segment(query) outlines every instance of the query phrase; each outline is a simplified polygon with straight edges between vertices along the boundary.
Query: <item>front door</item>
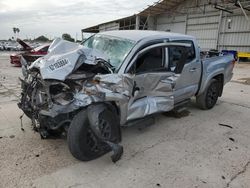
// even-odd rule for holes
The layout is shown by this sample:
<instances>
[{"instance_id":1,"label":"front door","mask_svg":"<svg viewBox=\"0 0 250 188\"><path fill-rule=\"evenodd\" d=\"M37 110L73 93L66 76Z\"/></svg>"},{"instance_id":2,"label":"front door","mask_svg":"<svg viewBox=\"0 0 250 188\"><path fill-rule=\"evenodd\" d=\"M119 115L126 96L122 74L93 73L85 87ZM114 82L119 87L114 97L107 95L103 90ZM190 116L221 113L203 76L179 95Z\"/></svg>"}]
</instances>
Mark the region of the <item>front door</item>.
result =
<instances>
[{"instance_id":1,"label":"front door","mask_svg":"<svg viewBox=\"0 0 250 188\"><path fill-rule=\"evenodd\" d=\"M139 118L142 118L148 115L160 112L163 112L171 110L174 108L174 101L173 90L177 77L175 73L168 70L168 67L166 67L165 48L161 47L157 47L149 50L144 53L137 58L132 67L134 70L135 75L134 80L134 85L131 99L129 100L127 117L127 121Z\"/></svg>"}]
</instances>

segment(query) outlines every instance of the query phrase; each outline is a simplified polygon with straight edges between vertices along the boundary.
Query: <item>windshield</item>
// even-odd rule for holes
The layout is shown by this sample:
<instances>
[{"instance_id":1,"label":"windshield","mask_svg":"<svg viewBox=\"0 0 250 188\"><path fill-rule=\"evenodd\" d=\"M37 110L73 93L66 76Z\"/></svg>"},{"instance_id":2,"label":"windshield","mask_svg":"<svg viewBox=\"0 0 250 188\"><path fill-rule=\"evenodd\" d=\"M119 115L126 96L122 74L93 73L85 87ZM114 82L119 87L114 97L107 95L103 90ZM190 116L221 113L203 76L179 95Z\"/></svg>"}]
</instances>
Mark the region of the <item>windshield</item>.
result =
<instances>
[{"instance_id":1,"label":"windshield","mask_svg":"<svg viewBox=\"0 0 250 188\"><path fill-rule=\"evenodd\" d=\"M110 36L98 34L97 34L84 41L84 43L82 45L86 47L99 50L99 51L108 56L109 60L109 63L117 69L119 68L119 67L135 44L135 42L126 39L118 38Z\"/></svg>"}]
</instances>

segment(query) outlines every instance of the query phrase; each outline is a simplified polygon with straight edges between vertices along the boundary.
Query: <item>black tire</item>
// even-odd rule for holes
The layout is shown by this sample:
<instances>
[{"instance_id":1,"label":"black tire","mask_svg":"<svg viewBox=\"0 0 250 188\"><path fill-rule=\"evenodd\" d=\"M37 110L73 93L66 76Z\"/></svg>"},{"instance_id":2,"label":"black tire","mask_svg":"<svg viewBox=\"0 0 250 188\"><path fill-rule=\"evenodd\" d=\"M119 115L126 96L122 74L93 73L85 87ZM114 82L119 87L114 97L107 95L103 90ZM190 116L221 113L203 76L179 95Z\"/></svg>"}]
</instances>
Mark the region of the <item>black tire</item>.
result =
<instances>
[{"instance_id":1,"label":"black tire","mask_svg":"<svg viewBox=\"0 0 250 188\"><path fill-rule=\"evenodd\" d=\"M196 96L196 102L198 106L202 109L206 110L210 109L214 107L218 99L220 91L220 82L215 79L213 79L209 82L208 86L202 94L198 96Z\"/></svg>"},{"instance_id":2,"label":"black tire","mask_svg":"<svg viewBox=\"0 0 250 188\"><path fill-rule=\"evenodd\" d=\"M76 115L73 119L68 130L67 137L68 146L71 153L76 159L83 161L87 161L95 159L110 151L109 147L108 147L104 144L100 144L97 139L94 135L89 126L89 123L87 115L87 110L85 109L76 114ZM106 124L105 132L103 128L102 134L105 138L109 139L112 141L116 142L117 135L119 134L119 121L116 114L112 113L110 110L106 109L100 116L100 121L105 122Z\"/></svg>"}]
</instances>

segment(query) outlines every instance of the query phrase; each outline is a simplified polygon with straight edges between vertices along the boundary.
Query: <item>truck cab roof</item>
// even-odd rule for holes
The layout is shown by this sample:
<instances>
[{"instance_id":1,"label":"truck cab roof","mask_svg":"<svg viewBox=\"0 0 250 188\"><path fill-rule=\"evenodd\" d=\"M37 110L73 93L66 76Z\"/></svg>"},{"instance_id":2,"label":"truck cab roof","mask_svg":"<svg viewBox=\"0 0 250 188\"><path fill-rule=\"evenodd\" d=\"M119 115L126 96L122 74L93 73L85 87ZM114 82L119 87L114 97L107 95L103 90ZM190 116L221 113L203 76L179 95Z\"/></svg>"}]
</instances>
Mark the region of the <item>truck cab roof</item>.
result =
<instances>
[{"instance_id":1,"label":"truck cab roof","mask_svg":"<svg viewBox=\"0 0 250 188\"><path fill-rule=\"evenodd\" d=\"M112 31L108 31L102 32L100 34L112 36L116 37L123 38L137 42L141 41L142 40L148 40L165 38L170 39L177 39L186 40L184 39L190 40L194 40L196 39L192 36L181 34L168 32L160 31L141 30L116 30Z\"/></svg>"}]
</instances>

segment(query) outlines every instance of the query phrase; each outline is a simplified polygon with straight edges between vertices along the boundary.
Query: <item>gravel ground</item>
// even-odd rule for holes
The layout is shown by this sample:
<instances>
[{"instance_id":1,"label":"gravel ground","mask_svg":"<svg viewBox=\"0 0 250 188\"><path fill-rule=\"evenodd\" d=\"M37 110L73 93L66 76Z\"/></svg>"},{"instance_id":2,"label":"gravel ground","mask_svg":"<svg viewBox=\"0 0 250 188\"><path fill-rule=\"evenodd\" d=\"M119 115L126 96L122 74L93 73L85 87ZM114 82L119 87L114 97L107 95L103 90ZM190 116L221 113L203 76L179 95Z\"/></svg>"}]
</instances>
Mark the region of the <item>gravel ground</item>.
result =
<instances>
[{"instance_id":1,"label":"gravel ground","mask_svg":"<svg viewBox=\"0 0 250 188\"><path fill-rule=\"evenodd\" d=\"M20 83L17 77L21 75L21 68L12 67L9 63L8 54L0 53L0 60L0 175L0 187L128 187L213 187L217 188L224 187L250 187L250 139L250 85L250 64L238 64L235 69L235 74L233 79L225 88L223 96L219 100L214 109L207 111L203 111L196 108L193 101L189 106L187 115L177 118L169 114L159 115L154 125L140 131L135 127L123 129L123 144L125 151L123 158L115 164L111 162L109 154L90 162L81 162L74 159L68 151L66 139L56 139L42 140L38 134L32 131L30 119L23 117L24 131L21 131L19 118L22 113L16 105L20 91Z\"/></svg>"}]
</instances>

